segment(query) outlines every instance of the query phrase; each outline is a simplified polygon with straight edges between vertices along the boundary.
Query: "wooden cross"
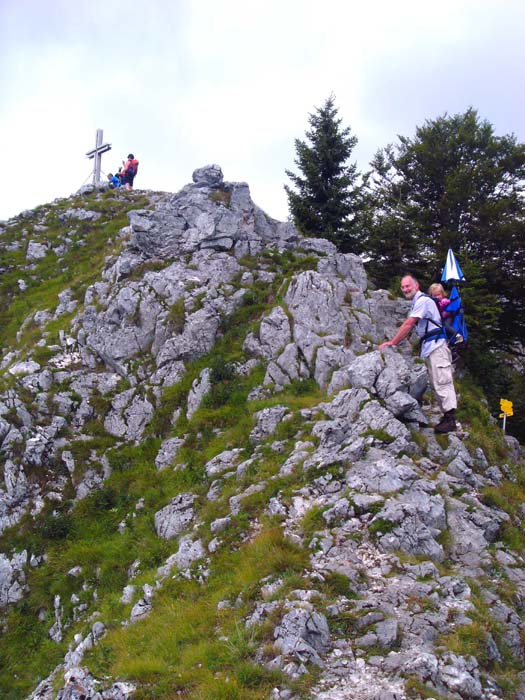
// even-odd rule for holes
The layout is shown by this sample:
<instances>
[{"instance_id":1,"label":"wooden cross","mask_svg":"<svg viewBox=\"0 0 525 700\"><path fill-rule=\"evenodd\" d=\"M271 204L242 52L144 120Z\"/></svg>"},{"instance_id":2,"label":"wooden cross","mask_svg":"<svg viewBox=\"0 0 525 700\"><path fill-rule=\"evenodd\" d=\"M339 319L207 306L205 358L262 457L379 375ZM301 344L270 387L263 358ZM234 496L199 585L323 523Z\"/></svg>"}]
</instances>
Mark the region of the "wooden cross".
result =
<instances>
[{"instance_id":1,"label":"wooden cross","mask_svg":"<svg viewBox=\"0 0 525 700\"><path fill-rule=\"evenodd\" d=\"M96 134L96 144L95 148L85 154L90 159L94 159L93 178L93 185L96 186L100 185L101 157L101 155L111 149L111 144L102 144L103 136L103 129L97 129Z\"/></svg>"}]
</instances>

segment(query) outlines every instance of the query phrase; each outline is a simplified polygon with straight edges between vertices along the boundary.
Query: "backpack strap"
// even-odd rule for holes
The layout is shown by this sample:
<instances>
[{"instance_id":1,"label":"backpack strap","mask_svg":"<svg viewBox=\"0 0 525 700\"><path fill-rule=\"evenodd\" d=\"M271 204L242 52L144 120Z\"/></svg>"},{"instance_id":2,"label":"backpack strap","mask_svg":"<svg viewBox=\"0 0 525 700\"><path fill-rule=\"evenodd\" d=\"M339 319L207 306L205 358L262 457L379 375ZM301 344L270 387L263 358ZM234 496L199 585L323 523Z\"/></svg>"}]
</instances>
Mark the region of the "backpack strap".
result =
<instances>
[{"instance_id":1,"label":"backpack strap","mask_svg":"<svg viewBox=\"0 0 525 700\"><path fill-rule=\"evenodd\" d=\"M446 330L443 323L439 323L429 318L425 318L426 323L424 335L420 339L421 344L428 340L436 340L440 338L447 340L447 335ZM439 313L439 304L435 298L423 292L422 291L422 295L430 299L435 303ZM429 324L431 324L436 327L429 330Z\"/></svg>"}]
</instances>

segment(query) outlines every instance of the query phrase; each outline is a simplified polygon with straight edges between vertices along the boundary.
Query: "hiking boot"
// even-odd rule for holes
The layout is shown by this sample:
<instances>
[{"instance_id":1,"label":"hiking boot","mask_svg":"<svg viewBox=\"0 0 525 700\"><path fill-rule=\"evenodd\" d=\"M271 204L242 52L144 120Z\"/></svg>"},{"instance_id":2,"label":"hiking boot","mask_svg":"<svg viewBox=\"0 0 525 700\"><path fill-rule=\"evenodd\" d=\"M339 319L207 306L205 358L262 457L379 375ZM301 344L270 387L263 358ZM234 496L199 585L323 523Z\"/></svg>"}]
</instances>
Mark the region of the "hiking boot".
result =
<instances>
[{"instance_id":1,"label":"hiking boot","mask_svg":"<svg viewBox=\"0 0 525 700\"><path fill-rule=\"evenodd\" d=\"M434 428L434 432L439 434L443 434L455 431L457 427L455 417L455 410L453 410L446 412L441 420Z\"/></svg>"}]
</instances>

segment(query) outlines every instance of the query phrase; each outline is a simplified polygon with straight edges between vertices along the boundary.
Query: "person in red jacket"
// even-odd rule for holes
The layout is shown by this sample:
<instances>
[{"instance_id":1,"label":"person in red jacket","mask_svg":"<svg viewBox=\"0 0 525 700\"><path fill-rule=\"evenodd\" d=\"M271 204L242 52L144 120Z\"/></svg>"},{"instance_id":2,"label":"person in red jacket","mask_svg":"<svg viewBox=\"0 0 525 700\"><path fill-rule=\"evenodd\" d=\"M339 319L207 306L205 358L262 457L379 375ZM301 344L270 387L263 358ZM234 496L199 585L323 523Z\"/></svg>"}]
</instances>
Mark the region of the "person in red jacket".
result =
<instances>
[{"instance_id":1,"label":"person in red jacket","mask_svg":"<svg viewBox=\"0 0 525 700\"><path fill-rule=\"evenodd\" d=\"M139 163L131 152L127 157L128 158L126 162L123 161L123 168L120 174L121 178L126 190L132 190L134 178L137 173Z\"/></svg>"}]
</instances>

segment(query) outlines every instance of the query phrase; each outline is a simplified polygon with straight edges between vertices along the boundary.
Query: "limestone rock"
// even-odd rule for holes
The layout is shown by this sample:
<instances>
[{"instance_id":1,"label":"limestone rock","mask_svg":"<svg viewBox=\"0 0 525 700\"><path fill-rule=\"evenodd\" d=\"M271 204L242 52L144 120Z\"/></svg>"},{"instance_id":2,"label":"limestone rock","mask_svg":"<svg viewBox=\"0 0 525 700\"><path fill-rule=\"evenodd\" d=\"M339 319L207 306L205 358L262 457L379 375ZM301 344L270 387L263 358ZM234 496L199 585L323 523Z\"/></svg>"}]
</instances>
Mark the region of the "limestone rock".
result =
<instances>
[{"instance_id":1,"label":"limestone rock","mask_svg":"<svg viewBox=\"0 0 525 700\"><path fill-rule=\"evenodd\" d=\"M154 407L149 400L136 394L136 389L129 389L116 396L112 403L112 407L104 421L104 426L108 433L118 437L124 437L128 440L137 440L141 438L145 428L152 416L154 411Z\"/></svg>"},{"instance_id":2,"label":"limestone rock","mask_svg":"<svg viewBox=\"0 0 525 700\"><path fill-rule=\"evenodd\" d=\"M155 464L157 469L161 470L173 463L178 452L184 443L184 439L178 438L169 438L163 442L155 459Z\"/></svg>"},{"instance_id":3,"label":"limestone rock","mask_svg":"<svg viewBox=\"0 0 525 700\"><path fill-rule=\"evenodd\" d=\"M172 539L185 530L191 523L194 517L194 511L193 507L195 500L195 496L190 493L182 493L177 496L166 506L155 514L155 528L158 536L164 539Z\"/></svg>"},{"instance_id":4,"label":"limestone rock","mask_svg":"<svg viewBox=\"0 0 525 700\"><path fill-rule=\"evenodd\" d=\"M27 562L27 553L25 550L20 554L15 555L10 559L4 554L0 553L0 609L23 598L26 582L24 567Z\"/></svg>"},{"instance_id":5,"label":"limestone rock","mask_svg":"<svg viewBox=\"0 0 525 700\"><path fill-rule=\"evenodd\" d=\"M190 535L186 535L180 538L179 548L173 559L179 570L183 571L189 568L194 563L205 557L205 551L202 543L200 539L194 540Z\"/></svg>"},{"instance_id":6,"label":"limestone rock","mask_svg":"<svg viewBox=\"0 0 525 700\"><path fill-rule=\"evenodd\" d=\"M242 452L242 449L236 448L232 450L227 450L221 453L209 461L205 466L205 470L208 477L213 477L224 473L229 470L234 470L239 457Z\"/></svg>"},{"instance_id":7,"label":"limestone rock","mask_svg":"<svg viewBox=\"0 0 525 700\"><path fill-rule=\"evenodd\" d=\"M40 365L34 361L31 360L27 361L19 362L12 366L8 370L12 375L17 376L27 374L31 374L36 372L40 369Z\"/></svg>"},{"instance_id":8,"label":"limestone rock","mask_svg":"<svg viewBox=\"0 0 525 700\"><path fill-rule=\"evenodd\" d=\"M38 260L44 258L46 255L48 250L47 246L36 241L30 240L28 244L26 255L26 260L31 261Z\"/></svg>"},{"instance_id":9,"label":"limestone rock","mask_svg":"<svg viewBox=\"0 0 525 700\"><path fill-rule=\"evenodd\" d=\"M187 405L188 403L187 416L189 420L200 406L204 398L209 392L211 388L211 371L209 368L205 368L200 374L198 378L192 383L192 386L188 396Z\"/></svg>"},{"instance_id":10,"label":"limestone rock","mask_svg":"<svg viewBox=\"0 0 525 700\"><path fill-rule=\"evenodd\" d=\"M223 182L223 174L219 165L209 165L197 169L193 172L192 177L193 181L198 185L205 185L211 187L220 186Z\"/></svg>"},{"instance_id":11,"label":"limestone rock","mask_svg":"<svg viewBox=\"0 0 525 700\"><path fill-rule=\"evenodd\" d=\"M309 661L321 667L323 663L319 654L328 651L330 644L330 635L326 618L321 614L314 611L309 611L299 607L294 608L284 615L279 626L274 629L275 646L285 655L292 655L302 662Z\"/></svg>"},{"instance_id":12,"label":"limestone rock","mask_svg":"<svg viewBox=\"0 0 525 700\"><path fill-rule=\"evenodd\" d=\"M263 409L255 414L257 424L250 434L250 439L254 444L274 433L279 423L280 423L290 417L287 408L283 406L276 406L271 408Z\"/></svg>"}]
</instances>

